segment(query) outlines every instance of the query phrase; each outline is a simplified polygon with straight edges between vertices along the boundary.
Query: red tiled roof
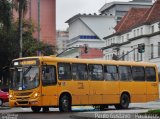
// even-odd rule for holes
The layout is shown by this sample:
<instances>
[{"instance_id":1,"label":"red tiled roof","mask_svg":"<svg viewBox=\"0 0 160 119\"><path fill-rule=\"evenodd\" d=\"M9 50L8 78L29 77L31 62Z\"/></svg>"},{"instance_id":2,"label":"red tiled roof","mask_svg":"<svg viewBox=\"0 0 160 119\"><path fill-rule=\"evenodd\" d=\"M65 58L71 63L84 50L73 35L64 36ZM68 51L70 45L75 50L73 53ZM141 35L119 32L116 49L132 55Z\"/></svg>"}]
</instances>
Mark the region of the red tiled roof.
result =
<instances>
[{"instance_id":1,"label":"red tiled roof","mask_svg":"<svg viewBox=\"0 0 160 119\"><path fill-rule=\"evenodd\" d=\"M154 4L146 13L146 15L145 13L141 20L144 24L145 23L149 24L155 22L160 21L160 0L157 0Z\"/></svg>"},{"instance_id":2,"label":"red tiled roof","mask_svg":"<svg viewBox=\"0 0 160 119\"><path fill-rule=\"evenodd\" d=\"M157 0L151 8L133 8L129 11L128 12L123 18L116 26L115 29L117 33L126 32L134 27L139 26L143 24L149 24L160 21L160 0Z\"/></svg>"},{"instance_id":3,"label":"red tiled roof","mask_svg":"<svg viewBox=\"0 0 160 119\"><path fill-rule=\"evenodd\" d=\"M116 32L123 32L127 31L133 27L134 26L135 26L140 23L141 18L143 17L146 12L147 12L148 8L131 8L128 12L116 26L115 28Z\"/></svg>"}]
</instances>

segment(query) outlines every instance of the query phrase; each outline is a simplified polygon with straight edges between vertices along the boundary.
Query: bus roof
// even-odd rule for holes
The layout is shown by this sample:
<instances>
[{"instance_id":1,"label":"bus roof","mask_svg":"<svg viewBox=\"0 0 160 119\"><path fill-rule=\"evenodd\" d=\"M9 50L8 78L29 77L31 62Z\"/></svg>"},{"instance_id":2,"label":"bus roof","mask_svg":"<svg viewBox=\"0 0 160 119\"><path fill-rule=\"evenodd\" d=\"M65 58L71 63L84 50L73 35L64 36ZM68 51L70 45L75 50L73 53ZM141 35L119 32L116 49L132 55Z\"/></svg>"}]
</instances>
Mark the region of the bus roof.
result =
<instances>
[{"instance_id":1,"label":"bus roof","mask_svg":"<svg viewBox=\"0 0 160 119\"><path fill-rule=\"evenodd\" d=\"M111 60L95 59L88 59L72 58L65 58L53 56L37 56L35 57L27 57L19 58L12 61L14 61L18 60L33 59L40 59L40 61L49 62L54 62L52 61L57 62L66 62L79 63L83 63L98 64L111 64L115 65L113 64L118 65L116 64L125 65L137 65L152 66L156 66L156 64L147 62L143 62L127 61L119 61Z\"/></svg>"}]
</instances>

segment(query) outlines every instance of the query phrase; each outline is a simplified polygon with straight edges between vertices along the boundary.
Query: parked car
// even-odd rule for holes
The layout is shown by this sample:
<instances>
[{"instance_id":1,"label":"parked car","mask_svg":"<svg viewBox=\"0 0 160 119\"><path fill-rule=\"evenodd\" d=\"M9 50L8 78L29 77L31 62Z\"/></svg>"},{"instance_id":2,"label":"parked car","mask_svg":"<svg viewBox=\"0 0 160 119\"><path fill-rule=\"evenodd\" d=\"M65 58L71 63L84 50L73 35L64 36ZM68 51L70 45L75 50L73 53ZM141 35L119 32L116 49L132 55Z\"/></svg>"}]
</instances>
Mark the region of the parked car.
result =
<instances>
[{"instance_id":1,"label":"parked car","mask_svg":"<svg viewBox=\"0 0 160 119\"><path fill-rule=\"evenodd\" d=\"M4 102L8 102L9 100L9 94L10 93L6 92L0 90L0 106L2 106Z\"/></svg>"}]
</instances>

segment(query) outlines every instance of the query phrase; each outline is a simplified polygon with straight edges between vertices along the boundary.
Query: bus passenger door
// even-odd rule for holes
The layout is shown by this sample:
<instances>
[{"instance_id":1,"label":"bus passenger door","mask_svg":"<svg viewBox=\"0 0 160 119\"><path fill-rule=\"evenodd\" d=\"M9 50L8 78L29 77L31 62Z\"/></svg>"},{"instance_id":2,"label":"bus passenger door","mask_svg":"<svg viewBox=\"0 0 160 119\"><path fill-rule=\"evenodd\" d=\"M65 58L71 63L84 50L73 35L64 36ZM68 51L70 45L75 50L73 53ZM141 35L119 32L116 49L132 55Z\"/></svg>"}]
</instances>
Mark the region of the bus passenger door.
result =
<instances>
[{"instance_id":1,"label":"bus passenger door","mask_svg":"<svg viewBox=\"0 0 160 119\"><path fill-rule=\"evenodd\" d=\"M56 72L56 66L52 65L44 65L46 66L42 66L42 106L53 106L57 105L57 87L56 83L57 85Z\"/></svg>"},{"instance_id":2,"label":"bus passenger door","mask_svg":"<svg viewBox=\"0 0 160 119\"><path fill-rule=\"evenodd\" d=\"M102 104L103 102L103 93L104 93L103 89L104 85L103 74L103 66L99 64L90 64L89 66L88 64L89 72L89 79L90 77L89 86L89 104Z\"/></svg>"},{"instance_id":3,"label":"bus passenger door","mask_svg":"<svg viewBox=\"0 0 160 119\"><path fill-rule=\"evenodd\" d=\"M119 103L120 88L119 84L120 84L118 80L118 73L117 66L115 65L105 65L104 68L104 75L105 83L104 81L105 86L103 88L104 92L103 99L103 103L106 104L114 104Z\"/></svg>"}]
</instances>

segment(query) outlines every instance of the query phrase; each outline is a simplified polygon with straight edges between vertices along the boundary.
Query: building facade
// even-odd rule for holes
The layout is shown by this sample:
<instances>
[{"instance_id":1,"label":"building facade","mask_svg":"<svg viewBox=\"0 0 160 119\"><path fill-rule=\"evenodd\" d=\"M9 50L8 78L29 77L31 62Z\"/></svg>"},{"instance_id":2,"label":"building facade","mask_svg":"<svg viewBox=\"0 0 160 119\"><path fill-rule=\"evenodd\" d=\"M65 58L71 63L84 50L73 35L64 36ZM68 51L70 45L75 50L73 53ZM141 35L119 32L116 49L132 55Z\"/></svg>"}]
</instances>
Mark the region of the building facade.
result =
<instances>
[{"instance_id":1,"label":"building facade","mask_svg":"<svg viewBox=\"0 0 160 119\"><path fill-rule=\"evenodd\" d=\"M33 22L35 29L35 30L34 34L33 34L36 39L52 45L55 45L56 41L56 0L28 0L28 9L26 14L25 17L26 20L31 20L31 22ZM18 17L18 12L14 10L13 12L15 21Z\"/></svg>"},{"instance_id":2,"label":"building facade","mask_svg":"<svg viewBox=\"0 0 160 119\"><path fill-rule=\"evenodd\" d=\"M100 57L103 58L102 51L100 50L95 53L98 53L97 56L88 54L88 57L87 55L83 55L83 57L81 57L81 48L83 49L84 46L87 45L89 49L93 51L96 47L97 50L102 48L103 47L104 47L105 42L103 38L106 34L110 35L110 34L114 33L113 25L114 27L116 24L114 17L110 16L101 15L93 14L77 14L65 22L69 24L69 40L67 44L67 47L81 47L78 51L77 49L71 50L69 50L65 56L66 57L78 57L76 56L83 58L97 58L98 56L102 56Z\"/></svg>"},{"instance_id":3,"label":"building facade","mask_svg":"<svg viewBox=\"0 0 160 119\"><path fill-rule=\"evenodd\" d=\"M159 66L160 66L160 11L160 0L157 0L151 8L132 8L117 25L115 28L116 31L117 32L109 36L105 37L106 43L106 47L103 48L105 54L104 59L109 60L113 59L114 54L115 55L120 59L118 60L137 61L143 61L155 63ZM145 46L145 52L143 53L139 53L137 49L139 44L144 44Z\"/></svg>"},{"instance_id":4,"label":"building facade","mask_svg":"<svg viewBox=\"0 0 160 119\"><path fill-rule=\"evenodd\" d=\"M102 13L98 15L96 14L77 14L65 22L69 24L69 40L67 46L68 47L75 47L87 45L90 48L95 48L100 49L106 45L104 39L103 40L104 37L112 34L116 32L115 31L114 28L117 23L125 14L131 7L138 7L143 8L150 7L152 4L151 0L138 0L140 1L135 0L134 1L128 2L115 2L107 3L100 9L100 13ZM73 50L76 52L71 51L71 53L66 53L69 54L64 56L68 57L75 57L75 56L80 53L75 53L80 50Z\"/></svg>"},{"instance_id":5,"label":"building facade","mask_svg":"<svg viewBox=\"0 0 160 119\"><path fill-rule=\"evenodd\" d=\"M118 23L129 10L134 7L135 8L149 8L152 4L152 0L132 0L134 1L126 2L113 2L107 3L98 11L102 14L104 14L108 16L115 16L115 18L117 22Z\"/></svg>"},{"instance_id":6,"label":"building facade","mask_svg":"<svg viewBox=\"0 0 160 119\"><path fill-rule=\"evenodd\" d=\"M68 31L57 31L57 35L56 33L57 39L57 44L56 42L57 46L57 53L60 53L66 49L67 49L67 43L69 39L69 35Z\"/></svg>"}]
</instances>

